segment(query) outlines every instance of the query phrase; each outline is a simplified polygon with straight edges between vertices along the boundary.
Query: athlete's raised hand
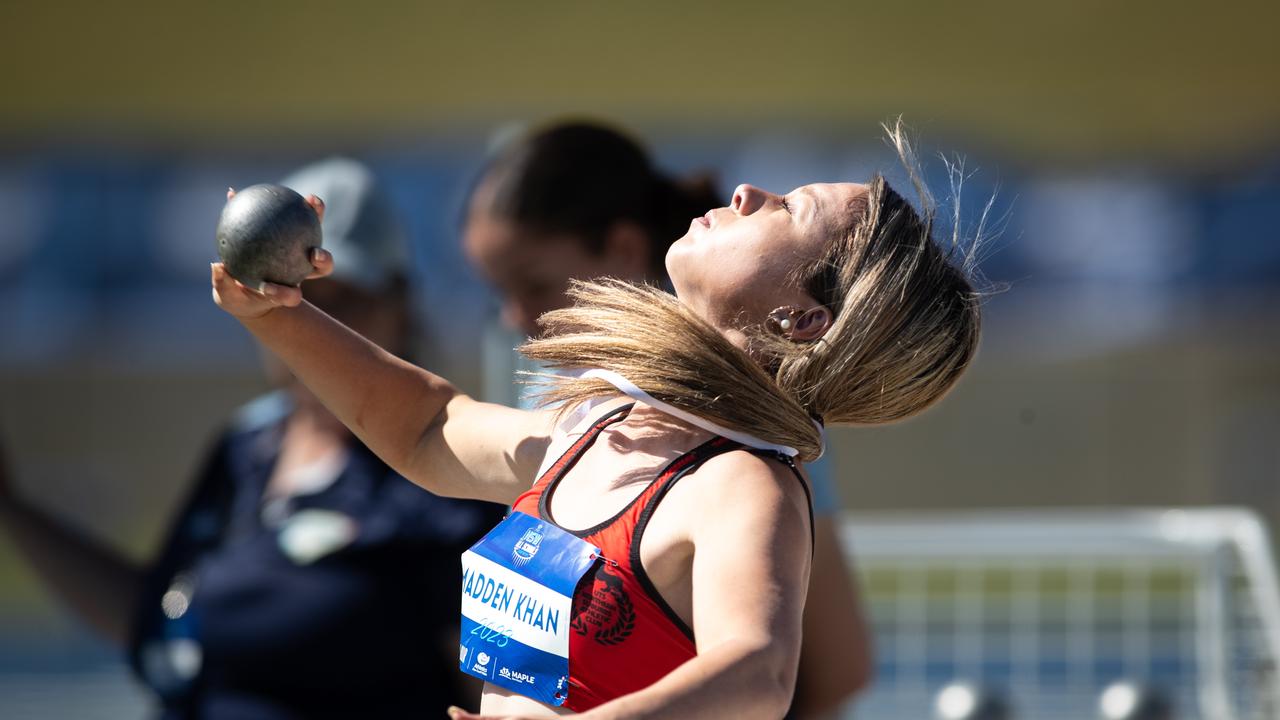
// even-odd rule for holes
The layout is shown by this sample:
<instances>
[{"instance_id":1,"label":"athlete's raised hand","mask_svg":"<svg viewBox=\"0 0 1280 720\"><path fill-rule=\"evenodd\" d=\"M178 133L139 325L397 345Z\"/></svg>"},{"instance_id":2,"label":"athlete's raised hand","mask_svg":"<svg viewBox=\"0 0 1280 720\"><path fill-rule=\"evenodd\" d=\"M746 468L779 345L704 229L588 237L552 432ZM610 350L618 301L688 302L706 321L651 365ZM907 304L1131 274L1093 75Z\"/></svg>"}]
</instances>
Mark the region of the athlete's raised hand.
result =
<instances>
[{"instance_id":1,"label":"athlete's raised hand","mask_svg":"<svg viewBox=\"0 0 1280 720\"><path fill-rule=\"evenodd\" d=\"M216 304L231 315L244 319L260 318L278 307L295 307L303 300L301 288L265 282L255 289L245 286L230 275L223 263L211 263L212 295ZM329 252L321 248L313 248L310 257L314 270L306 279L322 278L333 271L333 258ZM306 199L322 221L325 207L322 199L310 194ZM227 189L228 200L235 196L235 189Z\"/></svg>"}]
</instances>

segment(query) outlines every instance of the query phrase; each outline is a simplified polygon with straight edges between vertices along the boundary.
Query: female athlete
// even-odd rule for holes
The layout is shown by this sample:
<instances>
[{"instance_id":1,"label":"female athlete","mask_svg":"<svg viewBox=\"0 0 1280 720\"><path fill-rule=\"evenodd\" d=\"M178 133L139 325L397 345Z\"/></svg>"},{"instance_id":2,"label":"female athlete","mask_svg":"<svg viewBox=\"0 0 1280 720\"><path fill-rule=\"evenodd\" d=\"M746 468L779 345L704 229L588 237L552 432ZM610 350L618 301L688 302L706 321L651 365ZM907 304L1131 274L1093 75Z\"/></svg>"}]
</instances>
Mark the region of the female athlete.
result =
<instances>
[{"instance_id":1,"label":"female athlete","mask_svg":"<svg viewBox=\"0 0 1280 720\"><path fill-rule=\"evenodd\" d=\"M433 492L513 504L514 512L463 557L463 669L487 679L480 716L542 718L578 712L595 718L781 717L794 689L813 539L809 492L802 465L822 454L824 424L876 425L909 417L936 402L953 386L975 354L980 312L963 260L931 238L933 211L922 185L920 213L876 175L867 183L809 184L782 196L740 184L729 205L696 217L665 258L675 294L609 280L575 286L576 306L544 315L544 334L523 347L529 358L581 372L557 378L547 396L559 409L524 411L476 402L439 377L387 354L303 300L301 289L268 285L258 291L239 285L217 263L212 267L213 299L239 320L390 466ZM332 271L332 258L319 249L312 254L317 278ZM900 128L890 133L909 168L914 164ZM455 708L454 718L477 717Z\"/></svg>"}]
</instances>

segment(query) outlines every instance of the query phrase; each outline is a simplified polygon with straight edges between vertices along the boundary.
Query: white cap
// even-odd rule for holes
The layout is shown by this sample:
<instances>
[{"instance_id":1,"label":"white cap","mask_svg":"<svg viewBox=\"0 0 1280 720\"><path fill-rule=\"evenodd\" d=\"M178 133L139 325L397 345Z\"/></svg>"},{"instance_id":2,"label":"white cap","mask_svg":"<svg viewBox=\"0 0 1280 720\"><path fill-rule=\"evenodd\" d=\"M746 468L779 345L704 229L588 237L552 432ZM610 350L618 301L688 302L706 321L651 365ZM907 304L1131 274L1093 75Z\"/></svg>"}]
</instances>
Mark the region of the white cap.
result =
<instances>
[{"instance_id":1,"label":"white cap","mask_svg":"<svg viewBox=\"0 0 1280 720\"><path fill-rule=\"evenodd\" d=\"M304 196L315 195L324 202L323 245L334 257L334 271L330 277L353 284L372 292L384 291L394 277L407 275L410 263L406 232L390 201L367 166L350 158L334 157L304 166L280 182Z\"/></svg>"}]
</instances>

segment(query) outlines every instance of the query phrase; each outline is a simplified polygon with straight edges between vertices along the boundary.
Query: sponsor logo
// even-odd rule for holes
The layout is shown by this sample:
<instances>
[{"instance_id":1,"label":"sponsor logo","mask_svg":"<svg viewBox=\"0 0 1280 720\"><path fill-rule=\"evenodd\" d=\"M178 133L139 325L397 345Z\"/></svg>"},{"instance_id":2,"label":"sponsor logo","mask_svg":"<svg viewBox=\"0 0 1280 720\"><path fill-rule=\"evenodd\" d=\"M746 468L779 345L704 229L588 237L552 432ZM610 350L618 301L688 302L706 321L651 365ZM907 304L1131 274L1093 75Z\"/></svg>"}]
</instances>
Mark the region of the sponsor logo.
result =
<instances>
[{"instance_id":1,"label":"sponsor logo","mask_svg":"<svg viewBox=\"0 0 1280 720\"><path fill-rule=\"evenodd\" d=\"M540 524L527 530L514 546L512 554L513 561L518 567L527 563L535 556L544 537L544 525Z\"/></svg>"},{"instance_id":2,"label":"sponsor logo","mask_svg":"<svg viewBox=\"0 0 1280 720\"><path fill-rule=\"evenodd\" d=\"M499 676L505 679L520 683L532 685L536 682L533 675L505 667L501 667L498 672Z\"/></svg>"},{"instance_id":3,"label":"sponsor logo","mask_svg":"<svg viewBox=\"0 0 1280 720\"><path fill-rule=\"evenodd\" d=\"M467 654L467 649L465 645L460 645L460 656L459 663L465 663Z\"/></svg>"},{"instance_id":4,"label":"sponsor logo","mask_svg":"<svg viewBox=\"0 0 1280 720\"><path fill-rule=\"evenodd\" d=\"M487 653L479 652L475 658L476 661L472 668L472 671L480 674L485 677L489 677L490 673L490 668L487 666L491 658Z\"/></svg>"}]
</instances>

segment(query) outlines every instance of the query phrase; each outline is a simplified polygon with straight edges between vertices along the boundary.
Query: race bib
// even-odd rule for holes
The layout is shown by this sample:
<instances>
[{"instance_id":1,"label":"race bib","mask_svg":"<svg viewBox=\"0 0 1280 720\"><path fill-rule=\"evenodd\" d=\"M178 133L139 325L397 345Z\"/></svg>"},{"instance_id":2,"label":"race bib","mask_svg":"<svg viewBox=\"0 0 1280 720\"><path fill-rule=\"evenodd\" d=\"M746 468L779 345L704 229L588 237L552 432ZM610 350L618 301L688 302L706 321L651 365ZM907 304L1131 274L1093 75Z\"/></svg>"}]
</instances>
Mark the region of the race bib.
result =
<instances>
[{"instance_id":1,"label":"race bib","mask_svg":"<svg viewBox=\"0 0 1280 720\"><path fill-rule=\"evenodd\" d=\"M550 523L519 512L513 512L462 556L462 602L460 666L464 672L544 703L558 707L567 700L569 635L572 600L577 583L595 562L600 549Z\"/></svg>"}]
</instances>

